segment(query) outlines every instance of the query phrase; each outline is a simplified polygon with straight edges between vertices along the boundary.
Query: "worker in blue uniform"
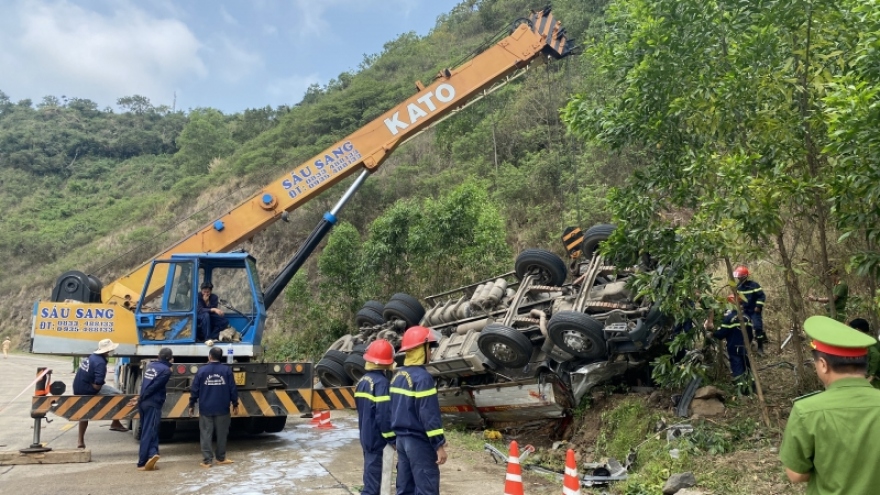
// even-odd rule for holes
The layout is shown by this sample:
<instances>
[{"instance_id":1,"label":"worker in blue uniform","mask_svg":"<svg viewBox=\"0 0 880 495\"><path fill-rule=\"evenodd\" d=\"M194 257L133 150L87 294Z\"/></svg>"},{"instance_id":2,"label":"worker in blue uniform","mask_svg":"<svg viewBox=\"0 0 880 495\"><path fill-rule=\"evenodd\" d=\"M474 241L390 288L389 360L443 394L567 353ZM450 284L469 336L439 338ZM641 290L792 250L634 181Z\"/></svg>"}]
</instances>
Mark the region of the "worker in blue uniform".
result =
<instances>
[{"instance_id":1,"label":"worker in blue uniform","mask_svg":"<svg viewBox=\"0 0 880 495\"><path fill-rule=\"evenodd\" d=\"M424 366L430 359L431 348L437 346L437 340L432 331L426 327L414 326L407 330L402 339L400 350L406 352L404 364L393 376L390 387L392 417L391 424L395 437L398 456L397 495L439 495L439 466L446 462L447 456L445 449L447 444L441 420L439 402L433 377L427 371Z\"/></svg>"},{"instance_id":2,"label":"worker in blue uniform","mask_svg":"<svg viewBox=\"0 0 880 495\"><path fill-rule=\"evenodd\" d=\"M394 349L386 339L376 339L366 350L363 356L367 371L357 384L355 396L361 444L364 456L364 467L362 495L380 495L383 456L383 451L386 445L395 446L395 435L391 428L391 405L389 391L389 381L386 375L394 363Z\"/></svg>"},{"instance_id":3,"label":"worker in blue uniform","mask_svg":"<svg viewBox=\"0 0 880 495\"><path fill-rule=\"evenodd\" d=\"M720 327L712 334L713 338L726 340L726 349L734 382L743 393L748 394L752 392L754 387L749 370L750 364L740 325L740 319L736 308L737 298L731 293L728 297L729 307L724 314ZM743 316L749 343L754 338L752 325L747 316Z\"/></svg>"},{"instance_id":4,"label":"worker in blue uniform","mask_svg":"<svg viewBox=\"0 0 880 495\"><path fill-rule=\"evenodd\" d=\"M131 400L137 404L141 426L139 456L136 469L144 471L152 471L157 469L156 464L159 459L159 428L162 412L162 408L166 399L166 388L171 375L171 364L173 360L173 351L169 348L161 348L158 354L158 360L149 364L144 372L139 397Z\"/></svg>"},{"instance_id":5,"label":"worker in blue uniform","mask_svg":"<svg viewBox=\"0 0 880 495\"><path fill-rule=\"evenodd\" d=\"M743 311L750 321L754 330L758 353L763 355L764 349L764 345L767 339L763 326L763 313L766 297L763 289L760 284L750 278L750 273L747 267L741 265L734 269L733 275L737 282L736 289L740 296Z\"/></svg>"},{"instance_id":6,"label":"worker in blue uniform","mask_svg":"<svg viewBox=\"0 0 880 495\"><path fill-rule=\"evenodd\" d=\"M214 340L218 339L220 332L229 326L229 320L225 317L224 313L219 307L219 299L217 295L212 293L213 285L211 282L204 282L201 286L201 293L198 300L197 315L198 319L197 324L197 340L201 341Z\"/></svg>"},{"instance_id":7,"label":"worker in blue uniform","mask_svg":"<svg viewBox=\"0 0 880 495\"><path fill-rule=\"evenodd\" d=\"M101 340L98 344L98 349L86 358L81 360L73 381L73 394L78 395L117 395L122 394L119 390L105 383L107 371L107 355L120 345L108 338ZM84 438L89 421L79 421L78 436L78 448L85 449ZM125 432L130 431L117 419L113 419L109 430Z\"/></svg>"},{"instance_id":8,"label":"worker in blue uniform","mask_svg":"<svg viewBox=\"0 0 880 495\"><path fill-rule=\"evenodd\" d=\"M235 462L226 457L227 438L231 421L230 405L234 414L238 414L239 398L231 367L220 362L224 352L218 347L212 347L208 354L209 363L200 367L193 379L190 390L189 415L193 417L195 404L199 403L200 444L204 459L199 465L204 468L210 468L214 463L214 458L219 466ZM216 434L216 450L212 450L212 438Z\"/></svg>"}]
</instances>

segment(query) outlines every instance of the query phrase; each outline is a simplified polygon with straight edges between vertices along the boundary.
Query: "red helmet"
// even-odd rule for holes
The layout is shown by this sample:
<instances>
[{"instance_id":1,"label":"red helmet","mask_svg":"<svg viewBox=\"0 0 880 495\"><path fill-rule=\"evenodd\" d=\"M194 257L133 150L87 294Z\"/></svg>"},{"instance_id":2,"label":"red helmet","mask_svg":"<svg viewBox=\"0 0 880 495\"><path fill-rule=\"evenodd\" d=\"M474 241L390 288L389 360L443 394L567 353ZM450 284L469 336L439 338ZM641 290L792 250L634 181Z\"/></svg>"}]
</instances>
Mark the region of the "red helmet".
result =
<instances>
[{"instance_id":1,"label":"red helmet","mask_svg":"<svg viewBox=\"0 0 880 495\"><path fill-rule=\"evenodd\" d=\"M738 266L738 267L734 269L733 274L734 278L744 278L749 277L750 273L747 267L743 266Z\"/></svg>"},{"instance_id":2,"label":"red helmet","mask_svg":"<svg viewBox=\"0 0 880 495\"><path fill-rule=\"evenodd\" d=\"M436 345L437 340L430 329L422 326L414 326L405 331L403 336L400 351L406 351L427 343L432 343Z\"/></svg>"},{"instance_id":3,"label":"red helmet","mask_svg":"<svg viewBox=\"0 0 880 495\"><path fill-rule=\"evenodd\" d=\"M381 365L389 365L393 363L394 357L394 350L391 344L386 339L377 339L369 345L364 354L363 357L365 361Z\"/></svg>"}]
</instances>

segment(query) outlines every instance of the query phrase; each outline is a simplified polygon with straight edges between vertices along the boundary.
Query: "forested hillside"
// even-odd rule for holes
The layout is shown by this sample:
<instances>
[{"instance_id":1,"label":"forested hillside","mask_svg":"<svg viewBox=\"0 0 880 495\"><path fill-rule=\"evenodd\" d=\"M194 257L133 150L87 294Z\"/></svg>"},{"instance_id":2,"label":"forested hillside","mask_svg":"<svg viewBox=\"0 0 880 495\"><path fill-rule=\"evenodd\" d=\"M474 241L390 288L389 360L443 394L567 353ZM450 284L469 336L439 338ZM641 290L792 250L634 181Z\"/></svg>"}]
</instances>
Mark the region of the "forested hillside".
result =
<instances>
[{"instance_id":1,"label":"forested hillside","mask_svg":"<svg viewBox=\"0 0 880 495\"><path fill-rule=\"evenodd\" d=\"M287 107L254 109L229 116L210 108L185 111L154 105L141 95L120 97L115 108L100 109L91 101L62 96L46 96L41 102L13 101L0 94L0 178L2 185L0 228L0 297L3 303L0 333L17 336L20 343L28 332L32 301L48 297L56 276L75 268L107 281L123 274L291 168L350 133L413 93L415 80L429 81L442 68L455 65L534 6L523 0L467 1L440 19L426 38L407 33L387 43L382 53L366 56L356 72L341 74L325 86L312 86L302 101ZM406 291L418 296L511 268L514 254L525 247L544 247L562 252L559 236L566 225L586 225L610 219L603 199L610 185L619 185L628 174L627 161L619 155L588 151L566 132L558 113L571 95L591 87L580 58L534 67L530 73L402 147L365 185L344 213L324 252L314 257L288 290L288 304L271 315L269 346L278 357L300 357L318 352L336 335L349 329L353 313L364 300ZM271 228L243 246L259 259L264 279L268 279L292 253L348 183L343 183L291 215L291 221ZM582 38L601 9L593 2L565 1L553 5L571 37Z\"/></svg>"},{"instance_id":2,"label":"forested hillside","mask_svg":"<svg viewBox=\"0 0 880 495\"><path fill-rule=\"evenodd\" d=\"M772 1L753 6L722 2L716 9L699 2L562 0L553 9L584 54L533 68L528 74L404 146L371 178L342 216L343 223L290 287L285 308L272 314L270 340L279 357L311 356L350 325L352 313L365 300L403 291L420 296L510 267L514 253L531 246L563 251L558 239L564 227L613 220L620 225L613 248L621 254L649 253L659 261L682 266L674 284L645 285L680 295L666 300L668 313L682 317L693 311L686 296L718 289L710 274L727 263L753 262L773 297L768 316L777 334L821 307L804 305L804 295L828 293L832 268L840 268L852 288L851 313L876 320L874 299L878 262L875 145L876 97L871 34L879 31L871 1L797 2L797 11ZM116 108L99 109L93 101L49 94L39 102L13 101L0 92L0 253L1 333L26 336L31 302L48 295L57 275L76 268L109 282L411 94L415 80L429 81L440 69L460 62L533 6L526 0L469 0L442 17L427 37L405 34L387 43L382 53L365 56L359 68L309 90L301 102L225 115L213 108L175 110L136 95L119 97ZM242 247L256 254L267 280L291 254L347 184L341 184Z\"/></svg>"}]
</instances>

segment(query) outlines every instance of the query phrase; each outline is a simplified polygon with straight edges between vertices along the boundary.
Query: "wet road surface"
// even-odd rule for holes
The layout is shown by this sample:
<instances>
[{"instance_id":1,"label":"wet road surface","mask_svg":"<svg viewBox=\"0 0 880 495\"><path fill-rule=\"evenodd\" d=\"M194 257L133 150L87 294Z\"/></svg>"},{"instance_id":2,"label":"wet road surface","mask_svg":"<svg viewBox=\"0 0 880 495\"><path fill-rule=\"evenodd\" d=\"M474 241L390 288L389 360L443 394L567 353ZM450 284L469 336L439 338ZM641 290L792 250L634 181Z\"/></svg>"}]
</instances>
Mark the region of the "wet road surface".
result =
<instances>
[{"instance_id":1,"label":"wet road surface","mask_svg":"<svg viewBox=\"0 0 880 495\"><path fill-rule=\"evenodd\" d=\"M361 459L355 415L351 411L333 412L332 419L335 429L323 430L312 427L309 419L289 418L287 428L282 433L261 435L231 434L227 454L236 463L204 469L199 466L201 458L196 423L178 432L173 441L160 444L159 472L140 472L135 469L138 444L129 433L109 431L109 421L91 422L86 437L86 443L92 454L91 463L0 466L0 491L5 494L62 494L66 495L118 493L133 494L175 493L282 494L290 493L335 494L359 493ZM18 354L13 354L0 361L0 450L13 451L30 446L33 436L33 420L28 416L33 387L28 385L34 379L37 366L53 367L53 381L64 381L71 389L73 375L71 359ZM51 423L43 423L41 442L54 449L72 449L76 447L77 424L50 415Z\"/></svg>"}]
</instances>

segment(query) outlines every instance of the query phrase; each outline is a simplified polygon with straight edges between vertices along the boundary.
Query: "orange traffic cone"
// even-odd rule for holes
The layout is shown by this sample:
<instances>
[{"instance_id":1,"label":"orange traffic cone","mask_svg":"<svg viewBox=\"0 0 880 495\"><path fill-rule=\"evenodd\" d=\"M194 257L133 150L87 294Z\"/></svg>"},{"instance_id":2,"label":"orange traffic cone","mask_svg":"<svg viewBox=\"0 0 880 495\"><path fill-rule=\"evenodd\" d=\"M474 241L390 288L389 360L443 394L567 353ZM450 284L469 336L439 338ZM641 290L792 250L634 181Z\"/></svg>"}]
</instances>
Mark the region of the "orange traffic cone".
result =
<instances>
[{"instance_id":1,"label":"orange traffic cone","mask_svg":"<svg viewBox=\"0 0 880 495\"><path fill-rule=\"evenodd\" d=\"M327 411L322 411L322 415L319 423L318 428L323 429L330 429L334 428L330 421L330 410L325 410Z\"/></svg>"},{"instance_id":2,"label":"orange traffic cone","mask_svg":"<svg viewBox=\"0 0 880 495\"><path fill-rule=\"evenodd\" d=\"M312 418L310 424L318 426L320 423L321 418L323 414L323 411L317 410L313 410L312 413Z\"/></svg>"},{"instance_id":3,"label":"orange traffic cone","mask_svg":"<svg viewBox=\"0 0 880 495\"><path fill-rule=\"evenodd\" d=\"M572 449L568 449L566 457L566 462L564 475L563 494L566 495L580 495L580 480L578 476L574 452Z\"/></svg>"},{"instance_id":4,"label":"orange traffic cone","mask_svg":"<svg viewBox=\"0 0 880 495\"><path fill-rule=\"evenodd\" d=\"M517 441L512 441L510 445L504 495L524 495L524 491L522 481L522 472L519 459L519 451Z\"/></svg>"}]
</instances>

